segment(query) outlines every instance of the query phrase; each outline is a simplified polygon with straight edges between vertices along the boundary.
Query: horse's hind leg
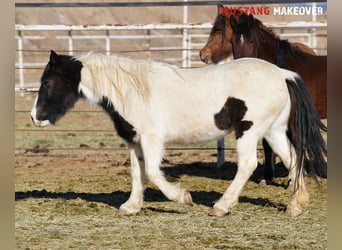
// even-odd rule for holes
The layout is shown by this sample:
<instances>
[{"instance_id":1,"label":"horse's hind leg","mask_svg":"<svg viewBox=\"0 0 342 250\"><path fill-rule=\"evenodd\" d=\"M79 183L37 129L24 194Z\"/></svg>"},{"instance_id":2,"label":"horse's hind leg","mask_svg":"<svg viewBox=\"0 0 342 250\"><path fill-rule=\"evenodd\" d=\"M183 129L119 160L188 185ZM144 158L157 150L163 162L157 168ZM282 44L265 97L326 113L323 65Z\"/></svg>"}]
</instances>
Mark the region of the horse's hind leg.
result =
<instances>
[{"instance_id":1,"label":"horse's hind leg","mask_svg":"<svg viewBox=\"0 0 342 250\"><path fill-rule=\"evenodd\" d=\"M143 204L143 195L144 187L143 187L145 175L144 167L144 163L142 151L140 145L135 145L131 144L129 147L130 154L131 170L132 186L132 190L129 199L125 203L120 206L119 211L120 214L134 214L138 213L141 209Z\"/></svg>"},{"instance_id":2,"label":"horse's hind leg","mask_svg":"<svg viewBox=\"0 0 342 250\"><path fill-rule=\"evenodd\" d=\"M157 138L152 136L141 135L141 143L144 157L145 165L145 172L148 179L157 186L168 199L178 201L185 204L192 205L192 198L189 192L182 188L177 184L173 184L167 181L164 176L160 168L160 164L162 159L163 153L163 142Z\"/></svg>"},{"instance_id":3,"label":"horse's hind leg","mask_svg":"<svg viewBox=\"0 0 342 250\"><path fill-rule=\"evenodd\" d=\"M235 206L238 202L238 198L241 191L243 187L253 173L257 166L257 152L256 154L258 138L255 134L248 134L249 130L247 133L237 140L238 164L238 169L235 177L233 181L225 192L219 200L215 203L214 207L210 210L209 215L222 216L228 213L234 205Z\"/></svg>"},{"instance_id":4,"label":"horse's hind leg","mask_svg":"<svg viewBox=\"0 0 342 250\"><path fill-rule=\"evenodd\" d=\"M268 132L265 136L267 140L276 154L280 157L285 166L289 171L289 179L294 183L291 187L292 195L292 199L287 209L287 213L293 216L299 215L303 209L308 205L309 201L309 195L305 187L303 172L297 175L296 154L294 149L292 145L289 141L286 135L285 129L282 130L272 130Z\"/></svg>"}]
</instances>

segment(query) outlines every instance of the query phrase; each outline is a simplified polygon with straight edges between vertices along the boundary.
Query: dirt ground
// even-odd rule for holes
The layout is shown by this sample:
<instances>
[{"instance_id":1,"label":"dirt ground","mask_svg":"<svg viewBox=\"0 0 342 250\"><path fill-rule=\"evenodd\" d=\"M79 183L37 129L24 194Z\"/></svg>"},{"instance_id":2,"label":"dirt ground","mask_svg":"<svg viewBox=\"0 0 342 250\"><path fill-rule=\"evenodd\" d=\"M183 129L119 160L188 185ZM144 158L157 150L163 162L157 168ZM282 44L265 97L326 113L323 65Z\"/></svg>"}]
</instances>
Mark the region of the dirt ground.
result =
<instances>
[{"instance_id":1,"label":"dirt ground","mask_svg":"<svg viewBox=\"0 0 342 250\"><path fill-rule=\"evenodd\" d=\"M210 217L207 213L213 202L218 199L231 182L236 171L236 156L234 151L226 151L226 164L220 169L216 168L216 152L212 150L167 150L164 158L163 169L169 181L179 182L191 192L195 205L191 207L167 200L155 186L147 184L144 207L141 212L134 216L121 216L117 213L120 205L130 196L130 177L128 152L124 148L115 151L105 150L76 150L72 151L58 150L17 150L15 164L15 236L17 249L327 249L327 181L323 180L320 187L308 176L306 180L311 200L309 207L299 217L291 218L284 211L290 199L290 191L286 190L287 174L281 166L277 168L275 184L268 186L257 184L263 169L259 167L242 192L239 204L232 213L222 218ZM263 156L260 151L260 162Z\"/></svg>"}]
</instances>

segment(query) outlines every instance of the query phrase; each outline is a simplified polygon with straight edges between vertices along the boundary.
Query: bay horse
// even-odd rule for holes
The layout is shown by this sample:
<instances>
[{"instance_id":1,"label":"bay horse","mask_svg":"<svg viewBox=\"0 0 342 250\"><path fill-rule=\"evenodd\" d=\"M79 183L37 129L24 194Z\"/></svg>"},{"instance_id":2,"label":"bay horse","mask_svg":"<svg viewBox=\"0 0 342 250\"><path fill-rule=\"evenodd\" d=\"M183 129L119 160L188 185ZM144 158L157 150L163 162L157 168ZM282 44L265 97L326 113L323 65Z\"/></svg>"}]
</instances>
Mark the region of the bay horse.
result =
<instances>
[{"instance_id":1,"label":"bay horse","mask_svg":"<svg viewBox=\"0 0 342 250\"><path fill-rule=\"evenodd\" d=\"M213 24L207 43L200 51L200 57L202 61L208 64L211 63L217 64L223 61L229 60L233 55L232 35L234 34L231 24L231 22L239 23L240 16L232 14L226 13L222 5L218 5L218 14ZM322 120L325 119L327 114L326 107L326 85L323 90L319 87L317 87L315 83L307 79L304 79L306 86L309 87L310 94L313 95L313 89L317 89L315 93L322 91L323 95L319 96L315 95L314 104ZM272 183L272 181L275 165L275 156L271 148L268 144L266 140L262 140L263 144L265 158L264 167L264 181L268 184ZM287 42L290 46L296 50L304 52L308 54L315 55L313 49L301 43L291 43ZM283 62L272 60L268 60L268 58L258 57L265 60L284 68ZM242 55L241 52L239 56L259 57L254 55L249 54ZM278 53L270 48L269 53ZM320 108L322 103L325 103L325 108ZM296 72L296 68L288 68L290 69ZM265 51L269 50L265 45ZM270 29L266 28L267 29L271 32Z\"/></svg>"},{"instance_id":2,"label":"bay horse","mask_svg":"<svg viewBox=\"0 0 342 250\"><path fill-rule=\"evenodd\" d=\"M296 216L308 205L309 196L305 186L303 172L303 162L310 159L311 174L315 176L326 172L326 144L320 132L322 124L314 108L300 77L295 73L258 59L250 58L239 59L226 64L195 69L184 69L165 63L148 60L136 60L116 55L109 56L91 53L77 57L60 55L51 50L50 58L41 77L41 84L31 112L31 118L35 125L43 127L55 123L82 98L99 105L106 111L113 122L119 136L127 142L130 154L132 185L132 189L129 199L119 207L119 214L137 214L143 205L144 182L146 178L157 186L167 198L189 205L193 205L191 194L183 188L166 180L160 168L165 143L170 142L192 143L220 139L229 132L235 132L238 156L238 169L234 180L210 211L209 215L220 216L227 214L238 201L239 194L257 166L257 144L259 139L264 137L283 161L295 183L292 190L292 198L287 210L290 215ZM291 103L295 103L295 118L289 123ZM297 135L296 140L290 140L286 133L288 129Z\"/></svg>"},{"instance_id":3,"label":"bay horse","mask_svg":"<svg viewBox=\"0 0 342 250\"><path fill-rule=\"evenodd\" d=\"M222 5L218 5L217 12L217 16L214 21L213 26L210 32L207 42L204 47L200 50L199 55L201 60L207 64L213 63L216 64L232 59L233 59L233 50L231 42L231 37L233 33L232 28L230 24L230 18L232 17L239 21L239 16L235 14L230 14L224 11L224 7ZM302 43L295 42L290 44L296 47L301 50L309 54L316 55L313 49Z\"/></svg>"}]
</instances>

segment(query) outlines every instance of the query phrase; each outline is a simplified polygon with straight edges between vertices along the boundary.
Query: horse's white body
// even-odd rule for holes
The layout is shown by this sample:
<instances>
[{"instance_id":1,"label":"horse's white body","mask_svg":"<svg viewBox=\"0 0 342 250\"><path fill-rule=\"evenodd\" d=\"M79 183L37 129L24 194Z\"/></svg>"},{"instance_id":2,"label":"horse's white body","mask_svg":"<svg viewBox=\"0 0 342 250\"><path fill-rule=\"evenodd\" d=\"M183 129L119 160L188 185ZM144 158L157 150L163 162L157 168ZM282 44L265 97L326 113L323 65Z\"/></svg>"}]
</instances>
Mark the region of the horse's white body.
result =
<instances>
[{"instance_id":1,"label":"horse's white body","mask_svg":"<svg viewBox=\"0 0 342 250\"><path fill-rule=\"evenodd\" d=\"M182 69L165 63L146 61L137 61L115 56L108 57L91 54L77 58L83 65L79 89L90 101L97 102L105 95L120 115L132 125L137 133L134 143L129 143L131 158L132 192L129 200L119 208L122 213L132 214L140 211L143 201L143 184L145 176L156 185L169 199L191 204L191 195L179 186L167 182L159 168L163 153L164 144L171 141L186 142L195 142L212 140L220 138L230 131L218 129L215 124L214 115L220 111L229 97L233 97L243 100L248 108L243 119L254 123L237 141L238 161L238 171L235 179L219 201L214 206L213 214L220 215L227 213L237 201L242 188L257 166L256 148L258 140L263 137L267 139L275 151L279 155L290 172L290 177L294 178L294 170L295 154L286 136L287 126L291 107L289 94L285 79L294 79L297 75L292 72L284 70L264 61L257 59L247 58L233 61L225 64L196 69ZM300 208L296 207L299 197L292 201L293 210L292 214L296 214ZM306 203L307 194L304 185L301 190Z\"/></svg>"},{"instance_id":2,"label":"horse's white body","mask_svg":"<svg viewBox=\"0 0 342 250\"><path fill-rule=\"evenodd\" d=\"M127 84L124 88L120 87L122 98L115 94L115 88L109 88L109 92L101 91L101 95L107 95L117 111L133 126L138 134L151 134L165 142L175 141L184 142L193 142L213 140L221 137L227 132L218 129L215 125L213 116L220 111L229 96L244 100L248 108L245 119L254 121L258 117L263 124L267 119L275 117L269 114L273 109L277 112L289 102L289 96L286 84L284 82L284 78L293 78L295 74L289 71L283 70L258 59L242 59L226 64L196 69L183 69L167 64L156 62L150 62L144 75L147 79L141 83L148 85L143 88ZM89 99L94 99L93 90L94 82L88 79L81 81L79 88L84 92ZM90 76L86 56L79 59L83 63L82 76ZM108 74L100 73L97 77L99 83L117 84L111 80L105 79ZM120 60L128 60L128 64L137 62L120 57ZM104 56L99 56L98 61L104 60ZM138 92L138 88L143 89L146 93ZM109 57L108 60L116 60L116 57ZM269 107L270 103L276 107ZM88 57L94 58L94 54Z\"/></svg>"}]
</instances>

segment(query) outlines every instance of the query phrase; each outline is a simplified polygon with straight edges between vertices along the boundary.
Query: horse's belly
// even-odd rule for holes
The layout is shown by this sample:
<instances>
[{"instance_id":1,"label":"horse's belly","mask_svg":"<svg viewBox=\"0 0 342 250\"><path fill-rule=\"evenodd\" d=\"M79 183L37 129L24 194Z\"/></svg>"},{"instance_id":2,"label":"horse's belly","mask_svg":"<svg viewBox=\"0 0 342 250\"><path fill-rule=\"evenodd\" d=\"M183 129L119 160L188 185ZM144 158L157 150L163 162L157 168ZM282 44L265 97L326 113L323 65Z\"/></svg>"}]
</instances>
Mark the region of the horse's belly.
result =
<instances>
[{"instance_id":1,"label":"horse's belly","mask_svg":"<svg viewBox=\"0 0 342 250\"><path fill-rule=\"evenodd\" d=\"M206 142L214 140L221 138L229 132L226 130L222 130L217 128L213 121L212 123L204 124L200 125L195 123L189 124L188 126L184 126L184 124L178 124L171 130L167 133L166 138L167 142L186 143L197 143Z\"/></svg>"}]
</instances>

